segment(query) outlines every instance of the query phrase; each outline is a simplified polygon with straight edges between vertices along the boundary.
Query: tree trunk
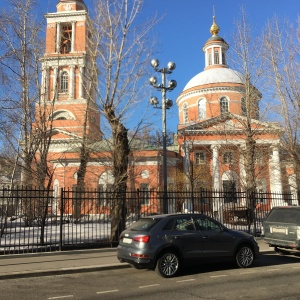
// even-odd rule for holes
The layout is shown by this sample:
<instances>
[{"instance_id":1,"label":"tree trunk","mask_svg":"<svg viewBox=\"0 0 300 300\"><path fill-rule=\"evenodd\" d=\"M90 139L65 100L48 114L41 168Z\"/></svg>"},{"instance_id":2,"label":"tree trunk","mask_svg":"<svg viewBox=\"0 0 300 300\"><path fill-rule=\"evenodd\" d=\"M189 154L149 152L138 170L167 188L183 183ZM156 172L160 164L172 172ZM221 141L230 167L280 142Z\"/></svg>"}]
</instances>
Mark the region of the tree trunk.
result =
<instances>
[{"instance_id":1,"label":"tree trunk","mask_svg":"<svg viewBox=\"0 0 300 300\"><path fill-rule=\"evenodd\" d=\"M114 179L113 194L111 208L111 215L112 219L111 226L111 235L110 240L111 242L117 239L120 232L125 229L126 207L126 187L128 175L127 173L128 163L128 158L130 151L129 143L127 134L127 130L121 123L119 119L115 118L115 113L110 107L106 107L105 112L110 124L112 129L113 141L113 147L112 151L113 161L113 171Z\"/></svg>"}]
</instances>

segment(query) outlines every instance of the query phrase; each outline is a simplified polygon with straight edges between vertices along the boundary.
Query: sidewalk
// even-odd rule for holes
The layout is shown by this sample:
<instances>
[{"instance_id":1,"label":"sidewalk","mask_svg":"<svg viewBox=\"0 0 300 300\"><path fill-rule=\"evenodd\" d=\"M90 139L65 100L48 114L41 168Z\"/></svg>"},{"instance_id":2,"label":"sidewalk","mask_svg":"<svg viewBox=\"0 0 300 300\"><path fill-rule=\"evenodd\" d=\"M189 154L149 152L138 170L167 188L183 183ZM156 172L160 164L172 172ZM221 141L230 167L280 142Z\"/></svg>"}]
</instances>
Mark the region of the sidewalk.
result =
<instances>
[{"instance_id":1,"label":"sidewalk","mask_svg":"<svg viewBox=\"0 0 300 300\"><path fill-rule=\"evenodd\" d=\"M120 263L117 258L116 253L117 252L116 248L107 248L103 249L82 250L70 251L31 254L9 255L0 256L0 280L13 278L30 277L52 275L76 273L82 272L106 270L112 269L125 268L131 267L126 263ZM261 253L273 251L264 241L258 239L259 248Z\"/></svg>"}]
</instances>

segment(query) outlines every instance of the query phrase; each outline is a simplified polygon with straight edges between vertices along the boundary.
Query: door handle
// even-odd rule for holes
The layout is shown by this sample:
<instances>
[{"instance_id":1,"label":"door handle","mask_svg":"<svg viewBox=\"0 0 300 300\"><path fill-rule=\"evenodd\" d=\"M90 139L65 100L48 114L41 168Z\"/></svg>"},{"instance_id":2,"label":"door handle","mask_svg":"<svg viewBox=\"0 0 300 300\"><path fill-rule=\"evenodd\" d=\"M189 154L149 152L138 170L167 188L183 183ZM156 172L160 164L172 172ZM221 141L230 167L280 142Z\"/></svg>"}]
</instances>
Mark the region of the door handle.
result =
<instances>
[{"instance_id":1,"label":"door handle","mask_svg":"<svg viewBox=\"0 0 300 300\"><path fill-rule=\"evenodd\" d=\"M206 236L203 236L203 239L208 239L210 237Z\"/></svg>"},{"instance_id":2,"label":"door handle","mask_svg":"<svg viewBox=\"0 0 300 300\"><path fill-rule=\"evenodd\" d=\"M179 234L178 236L174 236L175 239L180 239L180 238Z\"/></svg>"}]
</instances>

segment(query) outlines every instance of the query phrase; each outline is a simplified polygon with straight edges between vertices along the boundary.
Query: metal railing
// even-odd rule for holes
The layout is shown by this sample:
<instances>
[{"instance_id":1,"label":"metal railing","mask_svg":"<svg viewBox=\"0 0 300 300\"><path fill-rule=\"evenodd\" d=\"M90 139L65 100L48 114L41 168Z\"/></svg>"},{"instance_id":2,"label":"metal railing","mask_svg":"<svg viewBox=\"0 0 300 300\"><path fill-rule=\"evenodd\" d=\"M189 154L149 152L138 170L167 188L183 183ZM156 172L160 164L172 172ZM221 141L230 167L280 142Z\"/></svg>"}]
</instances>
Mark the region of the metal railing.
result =
<instances>
[{"instance_id":1,"label":"metal railing","mask_svg":"<svg viewBox=\"0 0 300 300\"><path fill-rule=\"evenodd\" d=\"M21 187L0 189L0 254L26 253L30 252L63 250L73 248L111 246L117 244L116 238L113 242L110 238L111 234L112 207L114 198L116 194L112 191L62 189L59 197L53 196L53 191ZM254 235L260 235L263 221L272 207L286 205L299 205L298 195L290 193L273 193L267 192L248 195L244 192L229 192L200 189L196 191L168 191L168 213L196 212L206 214L221 222L229 228L248 232ZM163 213L163 193L155 190L138 190L128 191L122 194L122 211L123 225L128 226L133 222L144 216ZM116 232L116 237L121 232Z\"/></svg>"}]
</instances>

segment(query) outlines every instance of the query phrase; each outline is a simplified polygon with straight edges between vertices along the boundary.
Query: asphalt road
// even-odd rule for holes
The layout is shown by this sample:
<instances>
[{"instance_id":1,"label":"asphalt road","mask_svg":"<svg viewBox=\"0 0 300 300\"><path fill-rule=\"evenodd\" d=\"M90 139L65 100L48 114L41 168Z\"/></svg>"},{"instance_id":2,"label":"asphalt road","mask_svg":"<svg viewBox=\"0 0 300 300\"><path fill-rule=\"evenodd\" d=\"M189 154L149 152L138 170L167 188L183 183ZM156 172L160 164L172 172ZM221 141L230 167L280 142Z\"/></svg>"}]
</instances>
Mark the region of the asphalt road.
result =
<instances>
[{"instance_id":1,"label":"asphalt road","mask_svg":"<svg viewBox=\"0 0 300 300\"><path fill-rule=\"evenodd\" d=\"M236 268L231 264L200 265L187 268L180 276L170 279L162 279L152 271L144 270L126 269L52 276L1 280L1 300L31 299L29 300L42 299L116 299L162 299L166 300L189 299L213 300L228 299L252 299L295 300L300 299L300 256L279 256L275 254L267 254L256 261L254 267L247 269Z\"/></svg>"}]
</instances>

